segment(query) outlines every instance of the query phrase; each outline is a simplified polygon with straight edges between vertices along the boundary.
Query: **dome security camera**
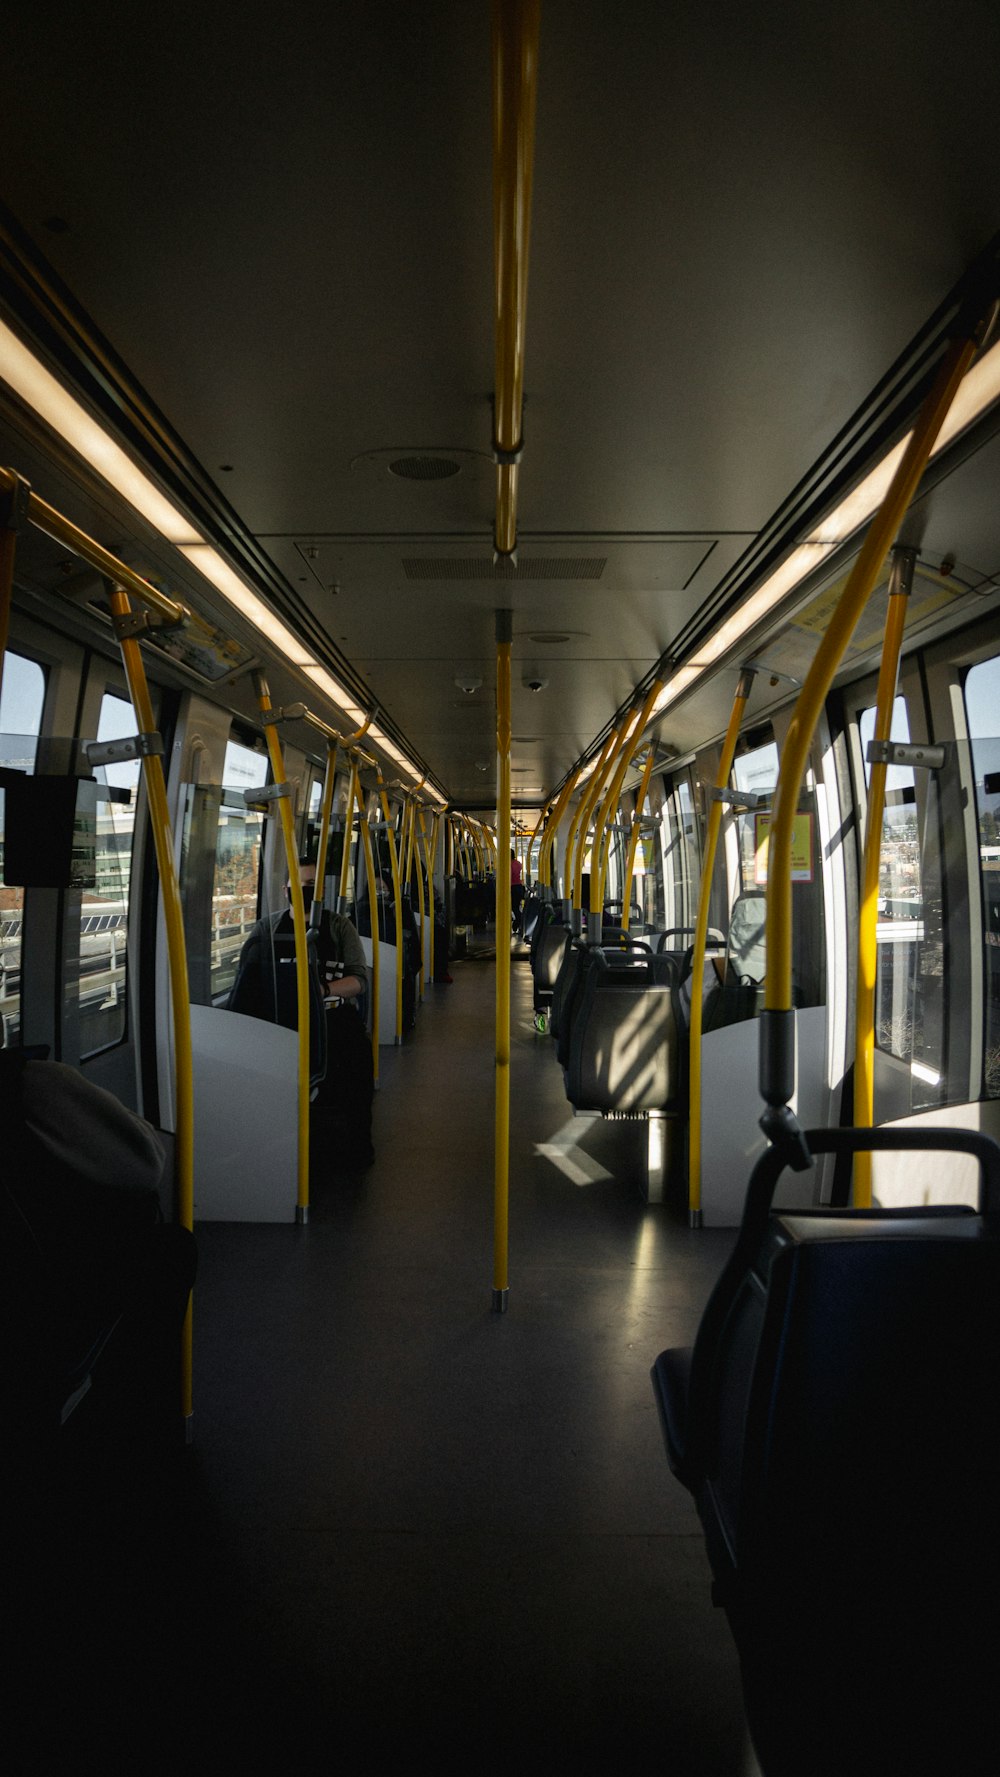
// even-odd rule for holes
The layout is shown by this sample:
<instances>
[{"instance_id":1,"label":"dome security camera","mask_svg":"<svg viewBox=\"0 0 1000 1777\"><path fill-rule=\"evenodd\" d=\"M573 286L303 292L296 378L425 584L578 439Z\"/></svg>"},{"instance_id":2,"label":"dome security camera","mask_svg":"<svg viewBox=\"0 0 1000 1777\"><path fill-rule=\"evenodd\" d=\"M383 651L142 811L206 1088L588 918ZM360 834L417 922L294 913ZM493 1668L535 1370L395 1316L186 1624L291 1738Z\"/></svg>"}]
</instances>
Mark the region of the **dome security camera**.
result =
<instances>
[{"instance_id":1,"label":"dome security camera","mask_svg":"<svg viewBox=\"0 0 1000 1777\"><path fill-rule=\"evenodd\" d=\"M542 676L526 676L522 681L525 688L531 692L536 694L542 691L548 684L548 679Z\"/></svg>"}]
</instances>

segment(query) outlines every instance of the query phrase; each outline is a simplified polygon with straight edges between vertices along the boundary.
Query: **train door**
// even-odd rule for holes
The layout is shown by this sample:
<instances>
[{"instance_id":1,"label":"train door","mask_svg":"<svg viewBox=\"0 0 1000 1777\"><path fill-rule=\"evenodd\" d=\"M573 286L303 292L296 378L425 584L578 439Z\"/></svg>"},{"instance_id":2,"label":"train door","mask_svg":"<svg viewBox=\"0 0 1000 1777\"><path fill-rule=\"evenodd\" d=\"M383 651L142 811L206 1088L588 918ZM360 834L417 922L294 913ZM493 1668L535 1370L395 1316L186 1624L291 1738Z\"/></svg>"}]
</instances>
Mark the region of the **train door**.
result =
<instances>
[{"instance_id":1,"label":"train door","mask_svg":"<svg viewBox=\"0 0 1000 1777\"><path fill-rule=\"evenodd\" d=\"M79 1068L129 1106L141 1109L139 992L142 963L140 921L144 872L142 797L137 759L125 759L91 767L85 749L88 742L126 742L135 735L136 721L119 666L103 656L22 619L9 658L4 674L3 761L7 769L32 774L39 788L24 803L31 829L30 849L39 861L38 883L24 887L4 886L3 1007L5 1041L45 1046L53 1057ZM41 864L66 819L73 824L71 864L63 877ZM57 807L60 783L71 793L74 779L77 787L61 813Z\"/></svg>"},{"instance_id":2,"label":"train door","mask_svg":"<svg viewBox=\"0 0 1000 1777\"><path fill-rule=\"evenodd\" d=\"M994 868L1000 756L1000 665L993 626L983 625L910 656L902 663L891 741L908 751L889 766L879 874L875 1013L874 1114L876 1123L959 1125L1000 1135L1000 1101L992 1085L1000 1000L993 968ZM946 1174L932 1164L902 1165L886 1155L873 1168L875 1195L882 1204L963 1201L975 1197L973 1169L959 1160ZM851 687L848 701L856 782L863 788L873 695L870 680Z\"/></svg>"},{"instance_id":3,"label":"train door","mask_svg":"<svg viewBox=\"0 0 1000 1777\"><path fill-rule=\"evenodd\" d=\"M712 887L709 922L725 939L705 966L701 1055L701 1207L706 1224L732 1225L739 1222L747 1178L765 1140L759 1128L758 1045L757 1016L762 1009L767 962L764 932L770 814L788 714L780 713L742 738L732 768ZM793 975L796 1010L796 1112L804 1126L826 1126L839 1120L843 1059L832 1038L827 905L842 867L840 849L831 839L840 823L831 811L829 747L820 739L803 786L796 822L793 873ZM823 1166L811 1173L806 1188L810 1201L823 1199L830 1186ZM803 1202L803 1180L791 1175L782 1181L790 1202ZM715 758L703 755L697 762L702 787L713 783Z\"/></svg>"}]
</instances>

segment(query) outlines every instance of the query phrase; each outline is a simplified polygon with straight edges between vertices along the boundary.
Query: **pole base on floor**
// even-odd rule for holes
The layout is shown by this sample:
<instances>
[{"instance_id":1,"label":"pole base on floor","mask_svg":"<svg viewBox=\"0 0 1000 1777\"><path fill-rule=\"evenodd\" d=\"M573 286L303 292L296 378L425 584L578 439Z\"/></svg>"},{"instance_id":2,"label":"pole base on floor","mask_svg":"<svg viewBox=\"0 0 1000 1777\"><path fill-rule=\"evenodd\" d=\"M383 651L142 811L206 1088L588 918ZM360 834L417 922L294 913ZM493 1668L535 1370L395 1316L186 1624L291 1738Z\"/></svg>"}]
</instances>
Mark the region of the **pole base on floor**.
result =
<instances>
[{"instance_id":1,"label":"pole base on floor","mask_svg":"<svg viewBox=\"0 0 1000 1777\"><path fill-rule=\"evenodd\" d=\"M183 1419L183 1438L184 1448L192 1447L194 1440L193 1414L186 1414Z\"/></svg>"},{"instance_id":2,"label":"pole base on floor","mask_svg":"<svg viewBox=\"0 0 1000 1777\"><path fill-rule=\"evenodd\" d=\"M700 1229L703 1225L702 1209L698 1209L693 1209L689 1211L689 1226L693 1229Z\"/></svg>"},{"instance_id":3,"label":"pole base on floor","mask_svg":"<svg viewBox=\"0 0 1000 1777\"><path fill-rule=\"evenodd\" d=\"M305 1225L308 1223L309 1211L308 1205L296 1205L296 1225Z\"/></svg>"},{"instance_id":4,"label":"pole base on floor","mask_svg":"<svg viewBox=\"0 0 1000 1777\"><path fill-rule=\"evenodd\" d=\"M499 1314L507 1313L509 1292L507 1288L499 1289L494 1288L492 1292L492 1312Z\"/></svg>"}]
</instances>

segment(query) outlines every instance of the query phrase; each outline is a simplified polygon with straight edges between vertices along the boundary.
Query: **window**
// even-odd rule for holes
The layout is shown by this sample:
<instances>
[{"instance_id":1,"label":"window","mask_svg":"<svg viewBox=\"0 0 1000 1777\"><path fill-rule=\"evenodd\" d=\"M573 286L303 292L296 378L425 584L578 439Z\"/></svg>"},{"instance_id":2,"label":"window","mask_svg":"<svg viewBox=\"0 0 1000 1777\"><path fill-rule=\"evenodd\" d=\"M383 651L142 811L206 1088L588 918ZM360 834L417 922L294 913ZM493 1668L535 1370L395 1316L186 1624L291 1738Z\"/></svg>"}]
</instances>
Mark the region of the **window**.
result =
<instances>
[{"instance_id":1,"label":"window","mask_svg":"<svg viewBox=\"0 0 1000 1777\"><path fill-rule=\"evenodd\" d=\"M34 771L45 693L45 674L39 664L8 650L3 665L3 681L0 696L0 767L30 773ZM2 886L0 890L0 1012L4 1042L14 1044L19 1038L20 1022L22 932L24 916L24 892L22 888ZM3 843L3 789L0 785L0 857Z\"/></svg>"},{"instance_id":2,"label":"window","mask_svg":"<svg viewBox=\"0 0 1000 1777\"><path fill-rule=\"evenodd\" d=\"M912 1064L921 1049L921 973L927 973L924 966L925 916L915 774L911 767L891 766L887 768L879 869L875 1019L875 1042L880 1049ZM866 787L870 779L868 747L874 736L875 706L860 712L858 720ZM905 699L901 696L895 700L889 738L905 744L911 740Z\"/></svg>"},{"instance_id":3,"label":"window","mask_svg":"<svg viewBox=\"0 0 1000 1777\"><path fill-rule=\"evenodd\" d=\"M767 855L766 850L769 821L762 821L756 810L738 811L736 816L740 873L739 892L746 892L766 884ZM735 791L772 797L778 781L779 761L777 745L772 739L743 753L734 760L730 782Z\"/></svg>"},{"instance_id":4,"label":"window","mask_svg":"<svg viewBox=\"0 0 1000 1777\"><path fill-rule=\"evenodd\" d=\"M100 785L128 796L125 800L98 797L95 887L83 890L80 914L80 965L78 981L67 983L67 992L79 992L80 1053L82 1058L120 1042L125 1035L128 907L136 802L141 772L141 761L135 760L98 768L94 773ZM138 727L131 702L115 693L104 693L96 738L102 742L134 736Z\"/></svg>"},{"instance_id":5,"label":"window","mask_svg":"<svg viewBox=\"0 0 1000 1777\"><path fill-rule=\"evenodd\" d=\"M965 702L975 787L982 903L984 996L985 1001L984 1096L1000 1098L1000 702L1000 656L971 667L965 682Z\"/></svg>"},{"instance_id":6,"label":"window","mask_svg":"<svg viewBox=\"0 0 1000 1777\"><path fill-rule=\"evenodd\" d=\"M268 756L232 740L227 743L223 774L222 799L219 810L212 901L210 992L213 1003L228 993L234 983L242 944L257 918L260 860L264 823L263 814L242 805L242 790L264 786L268 775Z\"/></svg>"}]
</instances>

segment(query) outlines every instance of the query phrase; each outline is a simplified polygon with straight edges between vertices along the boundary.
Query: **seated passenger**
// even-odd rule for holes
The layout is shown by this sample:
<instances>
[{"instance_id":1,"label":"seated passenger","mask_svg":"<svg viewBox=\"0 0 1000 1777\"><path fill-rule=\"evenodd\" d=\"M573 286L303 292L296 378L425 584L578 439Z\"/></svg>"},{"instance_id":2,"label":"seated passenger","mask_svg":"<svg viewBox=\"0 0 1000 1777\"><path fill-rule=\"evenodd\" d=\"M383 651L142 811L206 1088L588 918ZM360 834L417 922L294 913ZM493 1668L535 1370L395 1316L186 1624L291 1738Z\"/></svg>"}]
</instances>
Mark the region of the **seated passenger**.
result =
<instances>
[{"instance_id":1,"label":"seated passenger","mask_svg":"<svg viewBox=\"0 0 1000 1777\"><path fill-rule=\"evenodd\" d=\"M317 955L326 1009L327 1062L325 1075L312 1101L311 1126L317 1158L321 1152L334 1172L364 1171L374 1160L371 1131L374 1078L372 1054L363 1015L368 989L368 970L359 935L348 918L324 908L317 931ZM246 938L227 1009L297 1027L297 1002L280 989L275 951L276 941L294 936L290 907L259 920ZM316 862L307 856L299 861L307 917L315 890ZM286 878L286 897L290 898L290 887Z\"/></svg>"}]
</instances>

